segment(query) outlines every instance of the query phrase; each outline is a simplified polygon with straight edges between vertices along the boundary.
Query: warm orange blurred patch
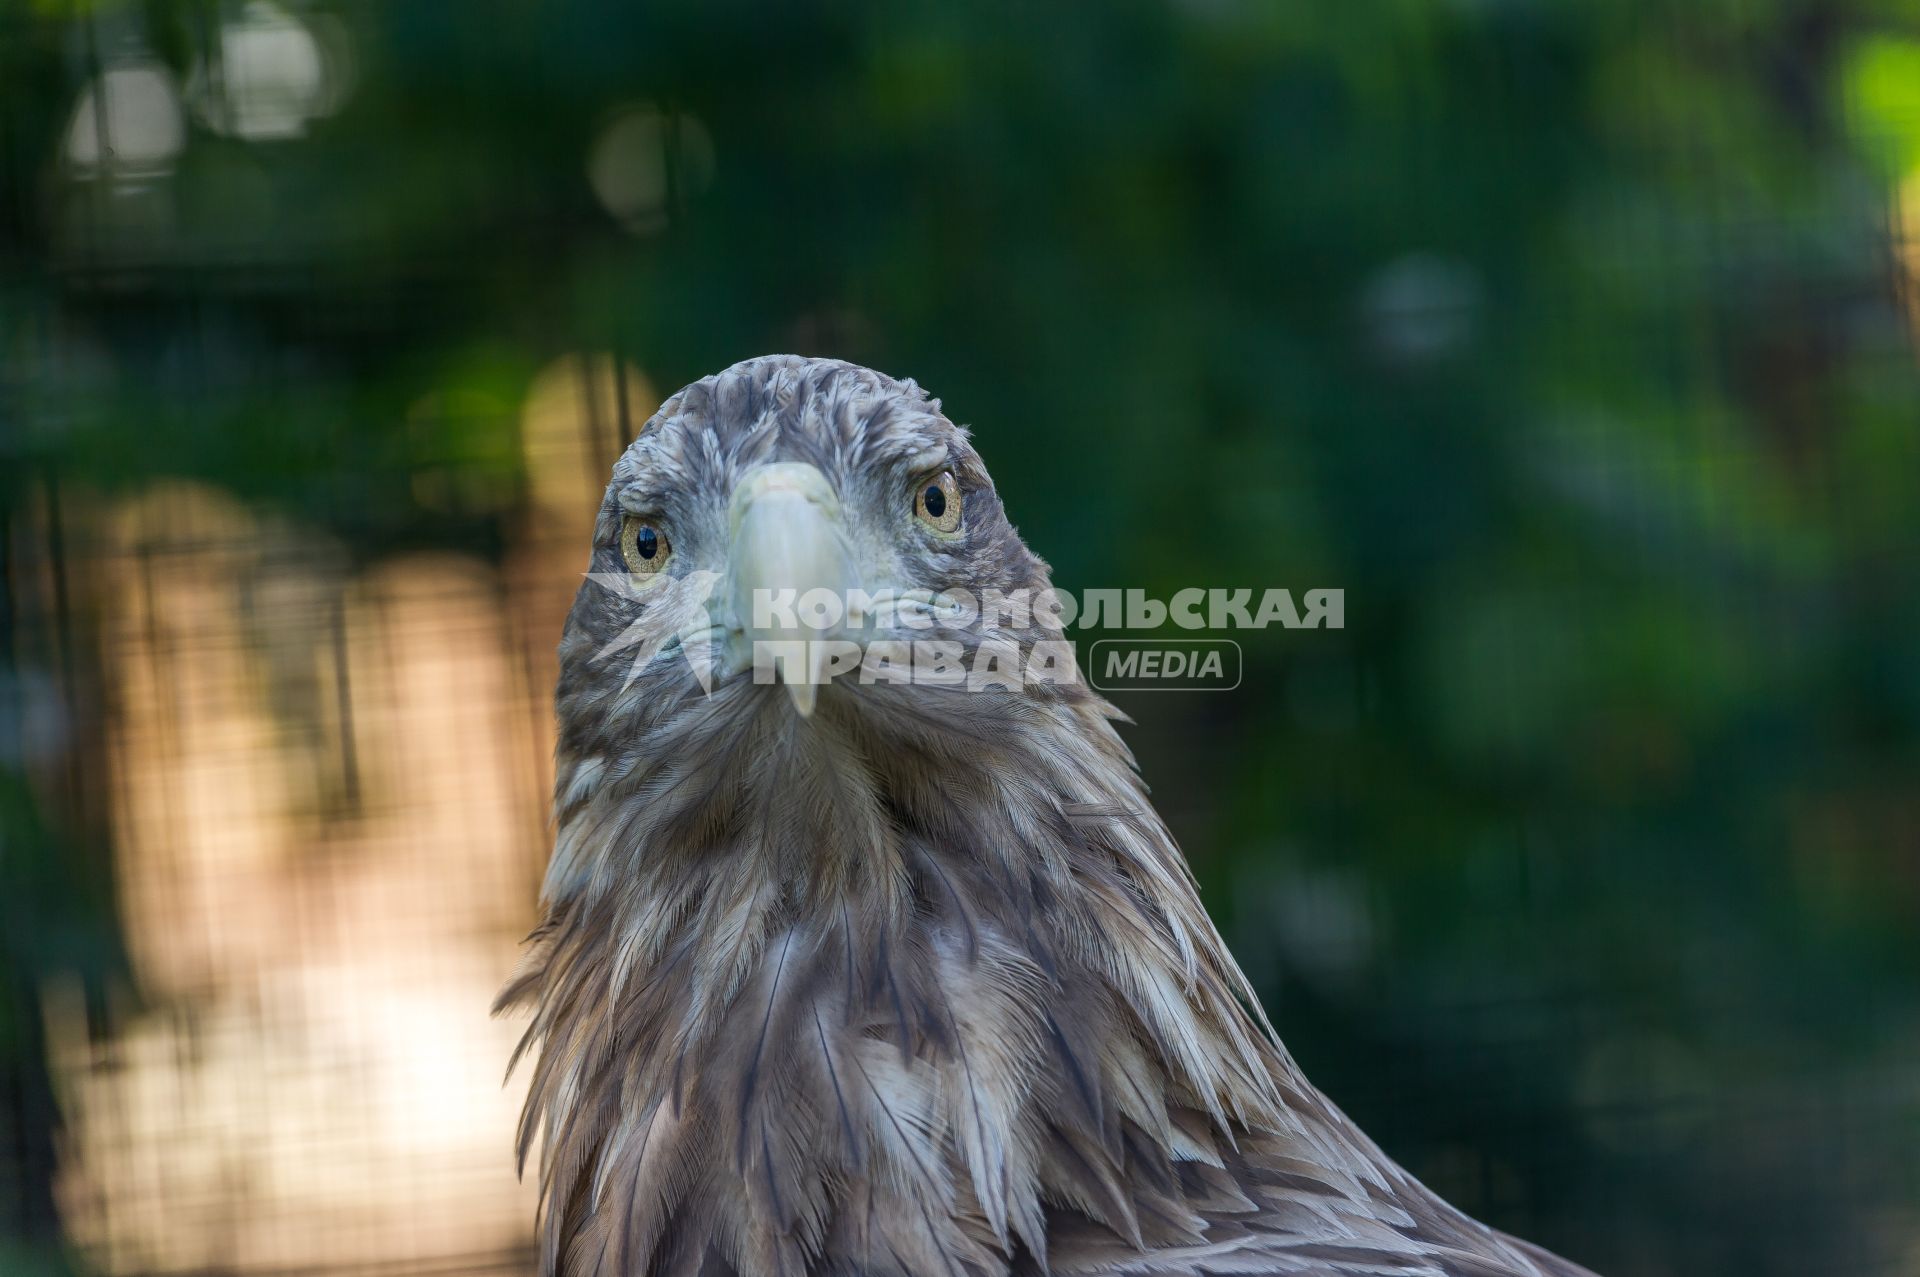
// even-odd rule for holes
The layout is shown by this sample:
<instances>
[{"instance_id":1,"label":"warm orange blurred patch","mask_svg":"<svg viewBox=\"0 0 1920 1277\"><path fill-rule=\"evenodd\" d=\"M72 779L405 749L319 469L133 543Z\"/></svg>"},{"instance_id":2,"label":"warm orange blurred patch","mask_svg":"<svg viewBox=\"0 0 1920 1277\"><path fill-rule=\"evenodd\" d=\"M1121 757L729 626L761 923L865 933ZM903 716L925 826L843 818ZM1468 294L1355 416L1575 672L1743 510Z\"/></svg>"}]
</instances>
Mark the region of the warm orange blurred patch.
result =
<instances>
[{"instance_id":1,"label":"warm orange blurred patch","mask_svg":"<svg viewBox=\"0 0 1920 1277\"><path fill-rule=\"evenodd\" d=\"M537 377L521 417L531 498L504 568L457 554L408 554L357 570L317 527L260 513L215 488L166 481L118 508L104 554L88 569L102 619L118 886L144 1007L107 1047L89 1045L78 1011L51 1013L71 1146L61 1192L74 1237L107 1273L425 1265L461 1272L521 1264L533 1216L533 1194L515 1178L511 1151L521 1089L500 1079L520 1025L490 1020L487 1008L531 922L545 852L553 647L585 561L587 537L621 430L636 431L657 404L643 376L604 359L567 357Z\"/></svg>"}]
</instances>

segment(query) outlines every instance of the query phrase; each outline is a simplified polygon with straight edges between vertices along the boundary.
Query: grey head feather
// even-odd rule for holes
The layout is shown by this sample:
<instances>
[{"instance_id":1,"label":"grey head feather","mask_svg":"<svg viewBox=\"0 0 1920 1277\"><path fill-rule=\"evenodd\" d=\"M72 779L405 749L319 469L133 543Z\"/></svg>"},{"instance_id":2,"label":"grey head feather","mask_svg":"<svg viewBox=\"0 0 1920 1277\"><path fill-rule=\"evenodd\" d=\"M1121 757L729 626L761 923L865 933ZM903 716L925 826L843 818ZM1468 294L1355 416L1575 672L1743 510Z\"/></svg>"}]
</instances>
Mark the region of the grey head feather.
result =
<instances>
[{"instance_id":1,"label":"grey head feather","mask_svg":"<svg viewBox=\"0 0 1920 1277\"><path fill-rule=\"evenodd\" d=\"M604 659L655 599L587 582L562 637L554 849L539 928L498 1006L532 1011L522 1051L533 1057L519 1155L539 1144L541 1271L567 1277L645 1274L996 1277L1003 1273L1575 1276L1585 1270L1466 1219L1403 1172L1304 1079L1271 1032L1113 727L1118 713L1079 682L984 688L832 682L804 720L780 692L735 671L703 684L687 661ZM621 528L629 515L655 520L673 542L668 575L725 571L729 504L743 477L771 463L806 463L828 479L849 536L905 583L933 590L1044 590L1049 573L1018 537L968 436L916 385L842 362L777 355L739 363L670 397L617 463L597 523L590 573L622 575ZM955 475L966 504L962 535L919 536L908 519L917 471L930 456ZM1062 637L1038 612L1000 637L1025 647ZM952 628L941 639L978 645L978 629Z\"/></svg>"}]
</instances>

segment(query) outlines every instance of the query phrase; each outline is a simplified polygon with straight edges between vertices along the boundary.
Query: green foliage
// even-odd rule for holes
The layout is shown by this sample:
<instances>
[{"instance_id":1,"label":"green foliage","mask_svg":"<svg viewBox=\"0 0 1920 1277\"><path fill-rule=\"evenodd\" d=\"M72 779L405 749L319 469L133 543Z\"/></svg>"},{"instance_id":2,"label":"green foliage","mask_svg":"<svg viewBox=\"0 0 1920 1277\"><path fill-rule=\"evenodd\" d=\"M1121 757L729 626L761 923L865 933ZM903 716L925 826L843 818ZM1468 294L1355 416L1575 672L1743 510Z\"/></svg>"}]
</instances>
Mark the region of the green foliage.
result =
<instances>
[{"instance_id":1,"label":"green foliage","mask_svg":"<svg viewBox=\"0 0 1920 1277\"><path fill-rule=\"evenodd\" d=\"M1887 235L1895 185L1920 173L1920 29L1902 7L1844 0L1111 5L392 3L337 9L342 101L285 140L223 136L189 115L183 149L137 191L76 177L61 147L90 67L140 49L185 80L219 16L212 5L151 1L76 22L9 18L4 321L17 457L109 491L184 472L323 522L365 557L420 543L486 547L518 486L517 400L537 367L567 350L617 349L664 388L775 348L840 355L921 380L975 431L1015 518L1066 587L1344 586L1345 631L1245 633L1249 677L1231 697L1135 698L1133 741L1219 912L1299 1059L1391 1151L1465 1207L1616 1274L1859 1274L1920 1233L1911 1073L1920 1027L1916 766L1920 761L1920 388ZM610 119L642 102L667 111L661 187L623 220L596 199L590 154Z\"/></svg>"}]
</instances>

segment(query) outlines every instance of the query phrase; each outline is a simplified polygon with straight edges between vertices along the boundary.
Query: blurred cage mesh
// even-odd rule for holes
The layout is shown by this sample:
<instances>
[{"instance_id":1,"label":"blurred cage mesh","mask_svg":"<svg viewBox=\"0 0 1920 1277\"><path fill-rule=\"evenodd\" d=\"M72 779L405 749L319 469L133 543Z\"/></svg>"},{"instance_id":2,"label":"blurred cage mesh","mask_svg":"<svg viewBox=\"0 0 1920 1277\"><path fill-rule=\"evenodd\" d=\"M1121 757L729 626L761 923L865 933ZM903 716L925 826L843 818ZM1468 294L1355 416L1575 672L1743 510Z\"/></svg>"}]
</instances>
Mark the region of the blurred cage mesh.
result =
<instances>
[{"instance_id":1,"label":"blurred cage mesh","mask_svg":"<svg viewBox=\"0 0 1920 1277\"><path fill-rule=\"evenodd\" d=\"M79 977L50 980L40 993L53 1091L64 1120L53 1192L71 1240L106 1273L521 1271L535 1206L510 1157L522 1088L500 1081L521 1026L486 1014L531 924L546 847L554 651L616 444L657 406L644 378L603 355L559 358L537 377L521 411L526 493L503 527L507 550L499 557L427 551L358 564L314 522L263 512L208 484L164 479L108 501L40 474L8 544L7 602L14 644L58 682L27 689L20 723L27 760L55 771L39 779L113 846L103 858L140 1004L119 979L90 995Z\"/></svg>"},{"instance_id":2,"label":"blurred cage mesh","mask_svg":"<svg viewBox=\"0 0 1920 1277\"><path fill-rule=\"evenodd\" d=\"M554 651L610 464L659 401L645 373L601 343L546 330L528 348L566 347L508 396L426 392L391 429L414 440L405 500L473 532L476 545L370 551L339 532L365 522L367 493L343 491L338 509L248 499L207 480L131 477L109 493L71 480L55 448L18 465L4 527L4 759L31 787L4 793L9 816L38 809L9 834L0 885L59 873L78 886L0 898L12 1022L0 1114L0 1204L19 1237L64 1234L91 1267L115 1277L180 1274L442 1274L528 1271L534 1202L511 1157L522 1084L500 1078L521 1026L486 1014L531 924L546 849ZM1890 1039L1860 1072L1787 1093L1717 1092L1697 1075L1634 1056L1579 1117L1623 1149L1670 1130L1707 1131L1696 1166L1747 1168L1755 1185L1719 1218L1647 1227L1621 1159L1580 1185L1582 1226L1625 1236L1652 1273L1763 1241L1771 1261L1750 1271L1858 1272L1856 1255L1920 1256L1911 1141L1886 1133L1920 1111L1905 1047ZM166 86L153 55L128 43L126 7L104 6L78 42L51 211L1 116L8 226L50 218L64 288L106 324L123 296L162 301L128 320L184 397L225 393L221 294L301 292L301 272L325 273L297 252L277 257L271 221L182 262L154 258L154 225L175 217L153 180L178 151L187 120L134 110ZM1409 1162L1462 1204L1526 1231L1548 1178L1580 1173L1567 1130L1542 1128L1501 1089L1517 1069L1606 1053L1610 1005L1502 992L1493 977L1433 1011L1467 1044L1447 1095L1472 1111L1434 1112L1383 1034L1369 1068L1322 1080L1348 1106L1394 1112ZM623 232L653 233L712 172L711 139L670 112L639 110L614 121L586 163L595 199ZM0 429L27 416L57 433L65 391L109 386L112 362L50 312L23 306L0 337ZM1265 864L1240 866L1250 919L1230 938L1250 969L1270 975L1338 921L1366 904L1335 874L1286 880ZM224 96L187 77L191 127L246 141L283 137L328 105L325 93ZM1628 479L1680 463L1601 422L1570 440ZM1920 186L1910 182L1885 236L1905 268L1846 285L1874 290L1920 279ZM1167 738L1205 758L1234 708L1207 705ZM219 67L218 14L248 13L285 38L273 5L204 6L205 66ZM1797 1260L1790 1234L1811 1214L1853 1248ZM433 459L442 440L512 439L512 456ZM377 343L397 321L361 295L369 313L330 317ZM800 323L794 346L831 346L841 319L824 312ZM245 371L297 397L305 373L292 364ZM1413 326L1412 355L1451 332L1447 309ZM1177 827L1190 801L1175 783L1160 791ZM339 36L326 12L301 10L320 42ZM39 913L34 900L90 900L91 910ZM45 25L8 14L0 40ZM1493 905L1458 926L1501 926ZM1504 1140L1504 1161L1461 1133ZM1644 1249L1684 1231L1691 1249ZM1640 279L1601 253L1598 269Z\"/></svg>"},{"instance_id":3,"label":"blurred cage mesh","mask_svg":"<svg viewBox=\"0 0 1920 1277\"><path fill-rule=\"evenodd\" d=\"M22 463L5 523L6 749L31 783L8 816L39 807L41 841L12 840L6 884L54 871L66 881L42 898L91 906L37 918L30 889L4 907L13 1046L0 1102L0 1274L69 1248L84 1268L110 1274L527 1272L535 1195L512 1158L524 1079L501 1080L524 1023L491 1019L488 1009L532 924L547 848L555 650L611 463L658 404L654 389L631 364L588 350L556 356L512 395L425 393L396 426L410 453L400 502L474 532L474 550L368 548L372 485L342 489L332 509L245 498L214 482L137 476L108 493L70 481L57 448ZM284 249L273 221L223 220L225 243L185 250L168 178L190 130L247 146L299 138L351 85L354 53L342 17L319 8L253 3L183 9L191 45L163 61L137 7L0 15L0 39L57 43L72 73L51 176L34 167L38 138L0 129L9 227L46 223L57 287L120 340L183 366L181 394L210 404L265 376L291 401L340 372L236 363L222 300L312 295L304 248ZM86 397L111 394L113 358L54 308L18 305L0 337L0 417L30 414L43 439ZM665 151L659 172L613 166L601 181L639 217L665 218L669 193L647 185L680 169L679 134L645 111L622 118L632 147ZM344 321L364 341L398 321L364 298ZM421 263L425 292L458 284L459 262ZM516 455L472 456L474 435L508 446ZM245 206L247 173L223 195Z\"/></svg>"}]
</instances>

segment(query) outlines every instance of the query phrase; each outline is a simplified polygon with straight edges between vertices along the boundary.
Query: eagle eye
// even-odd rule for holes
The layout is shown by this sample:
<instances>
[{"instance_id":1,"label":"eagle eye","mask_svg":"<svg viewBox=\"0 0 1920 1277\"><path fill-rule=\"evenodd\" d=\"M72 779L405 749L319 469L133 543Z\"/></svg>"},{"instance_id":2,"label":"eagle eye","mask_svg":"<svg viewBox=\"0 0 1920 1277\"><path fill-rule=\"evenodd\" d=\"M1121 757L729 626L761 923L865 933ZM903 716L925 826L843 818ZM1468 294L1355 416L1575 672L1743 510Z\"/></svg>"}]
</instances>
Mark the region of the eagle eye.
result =
<instances>
[{"instance_id":1,"label":"eagle eye","mask_svg":"<svg viewBox=\"0 0 1920 1277\"><path fill-rule=\"evenodd\" d=\"M628 515L623 521L620 539L620 546L623 558L630 571L637 577L648 577L658 574L664 567L671 553L671 548L667 537L656 525L638 516Z\"/></svg>"},{"instance_id":2,"label":"eagle eye","mask_svg":"<svg viewBox=\"0 0 1920 1277\"><path fill-rule=\"evenodd\" d=\"M958 484L950 471L943 471L925 478L916 485L914 501L914 514L922 522L934 530L943 533L952 533L958 530L962 516L962 501Z\"/></svg>"}]
</instances>

